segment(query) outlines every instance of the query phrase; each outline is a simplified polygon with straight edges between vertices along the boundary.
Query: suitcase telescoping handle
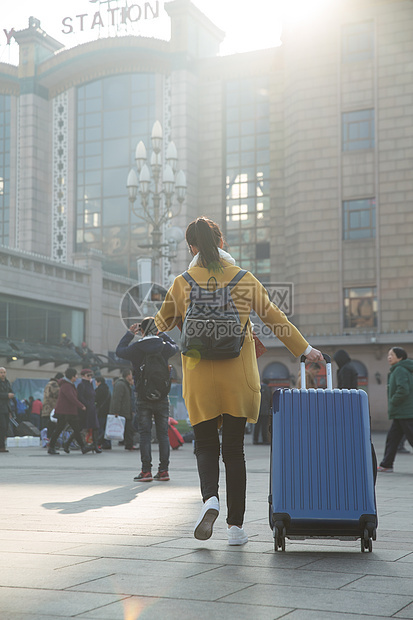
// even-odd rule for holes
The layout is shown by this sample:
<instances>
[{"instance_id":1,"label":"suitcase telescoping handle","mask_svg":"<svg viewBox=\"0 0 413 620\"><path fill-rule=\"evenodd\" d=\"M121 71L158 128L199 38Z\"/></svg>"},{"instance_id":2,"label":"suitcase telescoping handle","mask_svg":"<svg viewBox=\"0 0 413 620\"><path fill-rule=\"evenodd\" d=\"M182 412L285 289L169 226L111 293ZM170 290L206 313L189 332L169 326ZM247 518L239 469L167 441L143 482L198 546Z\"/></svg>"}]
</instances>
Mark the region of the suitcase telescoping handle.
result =
<instances>
[{"instance_id":1,"label":"suitcase telescoping handle","mask_svg":"<svg viewBox=\"0 0 413 620\"><path fill-rule=\"evenodd\" d=\"M333 389L332 382L332 370L331 359L329 355L323 353L323 357L326 363L327 387L328 391ZM306 389L305 374L305 368L306 356L302 355L300 359L301 375L301 389Z\"/></svg>"}]
</instances>

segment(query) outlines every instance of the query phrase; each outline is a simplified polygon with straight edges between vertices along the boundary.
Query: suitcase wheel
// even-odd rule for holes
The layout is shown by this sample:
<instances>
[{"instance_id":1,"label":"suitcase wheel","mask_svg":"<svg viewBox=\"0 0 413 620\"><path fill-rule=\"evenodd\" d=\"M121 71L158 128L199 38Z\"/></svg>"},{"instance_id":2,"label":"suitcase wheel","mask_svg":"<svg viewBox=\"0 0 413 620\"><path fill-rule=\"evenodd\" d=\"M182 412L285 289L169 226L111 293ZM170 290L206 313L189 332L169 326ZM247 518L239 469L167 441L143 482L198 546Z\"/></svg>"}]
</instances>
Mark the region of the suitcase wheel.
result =
<instances>
[{"instance_id":1,"label":"suitcase wheel","mask_svg":"<svg viewBox=\"0 0 413 620\"><path fill-rule=\"evenodd\" d=\"M275 524L273 528L274 546L275 551L279 551L285 552L285 547L286 529L282 521L280 521Z\"/></svg>"},{"instance_id":2,"label":"suitcase wheel","mask_svg":"<svg viewBox=\"0 0 413 620\"><path fill-rule=\"evenodd\" d=\"M361 552L364 552L367 548L369 552L372 552L372 539L369 534L369 532L366 527L364 530L363 536L361 538ZM372 533L372 536L375 541L376 538L376 532L375 527Z\"/></svg>"}]
</instances>

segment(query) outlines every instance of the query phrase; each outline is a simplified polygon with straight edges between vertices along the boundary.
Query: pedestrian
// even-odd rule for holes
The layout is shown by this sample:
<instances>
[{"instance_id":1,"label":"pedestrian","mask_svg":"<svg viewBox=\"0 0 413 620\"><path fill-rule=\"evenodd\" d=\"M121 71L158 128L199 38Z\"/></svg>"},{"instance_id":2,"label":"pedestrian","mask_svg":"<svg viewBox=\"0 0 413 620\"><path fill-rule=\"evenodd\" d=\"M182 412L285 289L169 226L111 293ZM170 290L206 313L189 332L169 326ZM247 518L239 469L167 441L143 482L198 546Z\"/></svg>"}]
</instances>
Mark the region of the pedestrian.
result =
<instances>
[{"instance_id":1,"label":"pedestrian","mask_svg":"<svg viewBox=\"0 0 413 620\"><path fill-rule=\"evenodd\" d=\"M345 350L341 349L334 354L333 359L338 364L337 379L337 385L339 389L358 389L358 373L348 354Z\"/></svg>"},{"instance_id":2,"label":"pedestrian","mask_svg":"<svg viewBox=\"0 0 413 620\"><path fill-rule=\"evenodd\" d=\"M86 412L86 406L78 400L76 388L74 384L77 379L77 372L75 368L69 367L65 372L65 376L59 380L59 392L55 410L55 416L57 419L56 427L51 437L49 446L48 453L52 455L59 455L60 453L55 450L55 445L60 434L68 424L73 429L75 438L79 445L83 454L92 450L93 446L85 446L81 433L81 424L78 415L78 409ZM65 452L69 454L69 444L66 442L63 446Z\"/></svg>"},{"instance_id":3,"label":"pedestrian","mask_svg":"<svg viewBox=\"0 0 413 620\"><path fill-rule=\"evenodd\" d=\"M260 443L259 439L261 434L262 444L270 444L270 436L269 425L272 403L272 391L265 379L261 383L260 390L261 398L260 403L259 414L257 422L254 426L253 439L253 444L258 444Z\"/></svg>"},{"instance_id":4,"label":"pedestrian","mask_svg":"<svg viewBox=\"0 0 413 620\"><path fill-rule=\"evenodd\" d=\"M99 432L99 424L95 402L95 391L92 383L93 377L92 369L86 368L81 370L81 381L77 387L77 393L79 401L85 405L85 410L79 415L82 427L82 428L88 430L92 437L92 441L91 445L94 452L98 453L102 453L102 450L99 446L98 440ZM66 443L67 447L69 446L72 438Z\"/></svg>"},{"instance_id":5,"label":"pedestrian","mask_svg":"<svg viewBox=\"0 0 413 620\"><path fill-rule=\"evenodd\" d=\"M59 372L45 385L43 396L43 405L41 415L41 429L47 428L47 437L50 438L52 430L52 423L54 425L50 420L50 415L53 409L55 409L59 393L59 381L64 377L63 373Z\"/></svg>"},{"instance_id":6,"label":"pedestrian","mask_svg":"<svg viewBox=\"0 0 413 620\"><path fill-rule=\"evenodd\" d=\"M7 373L5 367L0 367L0 453L6 453L10 452L6 448L6 441L8 429L10 412L10 401L15 398L11 385L7 377Z\"/></svg>"},{"instance_id":7,"label":"pedestrian","mask_svg":"<svg viewBox=\"0 0 413 620\"><path fill-rule=\"evenodd\" d=\"M167 360L179 351L179 347L167 334L158 331L153 317L145 317L140 324L133 324L120 341L116 350L116 355L123 359L129 360L132 364L137 399L136 403L142 467L140 474L135 477L134 481L150 482L154 479L158 481L169 481L169 467L170 447L168 435L169 401L168 395L170 388L170 371ZM154 418L159 447L159 465L157 474L152 477L152 465L151 442L152 420ZM139 332L141 339L137 342L129 344Z\"/></svg>"},{"instance_id":8,"label":"pedestrian","mask_svg":"<svg viewBox=\"0 0 413 620\"><path fill-rule=\"evenodd\" d=\"M195 447L202 497L204 503L194 530L195 539L204 540L210 538L214 522L219 513L219 459L220 451L219 430L222 426L222 455L226 472L228 541L230 545L243 545L249 540L243 528L246 493L246 469L244 451L244 432L246 422L256 423L260 405L260 381L251 324L249 318L251 310L255 311L262 320L279 338L295 357L305 354L310 361L322 360L322 354L308 343L295 326L290 323L284 313L271 302L264 286L249 272L242 272L231 255L223 250L223 238L218 225L207 218L201 217L189 224L186 233L186 239L192 258L187 274L191 278L190 282L182 275L175 278L155 319L158 329L165 331L180 325L185 326L185 317L190 305L191 295L195 281L197 293L217 292L231 283L230 295L238 313L244 339L239 356L228 359L202 359L195 349L182 356L183 378L183 394L195 436ZM227 329L232 342L239 343L235 337L239 331ZM234 278L239 281L232 284Z\"/></svg>"},{"instance_id":9,"label":"pedestrian","mask_svg":"<svg viewBox=\"0 0 413 620\"><path fill-rule=\"evenodd\" d=\"M42 402L39 398L35 398L32 403L30 417L30 421L34 426L40 430L41 426L41 420L40 418L43 406Z\"/></svg>"},{"instance_id":10,"label":"pedestrian","mask_svg":"<svg viewBox=\"0 0 413 620\"><path fill-rule=\"evenodd\" d=\"M132 422L133 420L132 395L133 387L134 383L131 369L126 368L122 370L121 376L114 385L110 404L109 413L113 415L121 416L125 418L124 446L125 450L132 451L134 450L133 441L134 431Z\"/></svg>"},{"instance_id":11,"label":"pedestrian","mask_svg":"<svg viewBox=\"0 0 413 620\"><path fill-rule=\"evenodd\" d=\"M406 454L411 454L410 451L406 449L405 444L406 438L404 434L402 438L400 441L398 446L397 453Z\"/></svg>"},{"instance_id":12,"label":"pedestrian","mask_svg":"<svg viewBox=\"0 0 413 620\"><path fill-rule=\"evenodd\" d=\"M387 358L390 368L388 375L387 387L388 403L388 415L392 423L387 435L384 456L378 468L378 471L388 473L393 472L393 465L400 442L404 434L413 448L413 360L407 358L407 353L402 347L392 347L388 353Z\"/></svg>"},{"instance_id":13,"label":"pedestrian","mask_svg":"<svg viewBox=\"0 0 413 620\"><path fill-rule=\"evenodd\" d=\"M96 388L95 391L95 401L99 425L98 445L103 449L111 449L111 442L104 438L107 416L109 412L111 397L110 390L105 380L100 374L95 377Z\"/></svg>"}]
</instances>

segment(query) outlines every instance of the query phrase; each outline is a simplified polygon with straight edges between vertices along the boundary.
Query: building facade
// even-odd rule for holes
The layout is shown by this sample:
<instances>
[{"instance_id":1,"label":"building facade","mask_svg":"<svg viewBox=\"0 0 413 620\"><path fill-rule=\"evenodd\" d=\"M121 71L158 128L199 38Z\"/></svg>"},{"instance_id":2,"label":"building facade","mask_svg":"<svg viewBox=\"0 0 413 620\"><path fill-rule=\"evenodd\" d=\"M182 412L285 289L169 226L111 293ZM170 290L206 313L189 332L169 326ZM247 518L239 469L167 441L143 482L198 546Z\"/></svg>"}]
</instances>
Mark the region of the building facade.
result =
<instances>
[{"instance_id":1,"label":"building facade","mask_svg":"<svg viewBox=\"0 0 413 620\"><path fill-rule=\"evenodd\" d=\"M315 23L298 25L284 33L281 47L223 57L218 55L223 33L187 0L175 0L164 5L171 19L171 41L132 36L107 37L68 49L45 33L36 19L31 18L27 29L13 34L21 53L18 67L0 62L0 213L1 273L0 306L5 309L0 320L0 340L27 339L55 344L59 333L66 332L77 345L84 340L95 351L107 356L115 348L124 328L119 314L124 293L137 283L136 257L148 254L149 225L135 214L143 211L139 196L133 212L127 197L126 180L139 140L149 146L152 126L158 119L164 128L164 149L172 139L187 180L186 200L171 224L184 230L190 220L205 214L221 224L234 259L268 285L272 295L312 344L330 354L343 347L357 364L361 386L369 392L373 425L377 429L387 428L386 355L390 346L403 346L413 354L413 74L412 55L413 3L409 0L343 0ZM267 351L259 360L260 371L276 385L292 385L299 364L275 338L260 330ZM164 258L162 286L187 267L188 253L183 242L174 258ZM1 359L12 377L27 373L50 374L52 366ZM23 334L23 324L37 313L37 322Z\"/></svg>"}]
</instances>

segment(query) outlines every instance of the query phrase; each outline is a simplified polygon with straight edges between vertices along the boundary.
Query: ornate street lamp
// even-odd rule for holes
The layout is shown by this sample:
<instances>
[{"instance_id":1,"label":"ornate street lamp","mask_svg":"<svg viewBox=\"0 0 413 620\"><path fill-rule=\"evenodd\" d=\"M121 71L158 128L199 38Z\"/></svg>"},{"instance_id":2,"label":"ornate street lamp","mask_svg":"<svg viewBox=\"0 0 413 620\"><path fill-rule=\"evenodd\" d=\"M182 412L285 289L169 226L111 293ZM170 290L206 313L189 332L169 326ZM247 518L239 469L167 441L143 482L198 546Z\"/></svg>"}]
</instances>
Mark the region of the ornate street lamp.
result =
<instances>
[{"instance_id":1,"label":"ornate street lamp","mask_svg":"<svg viewBox=\"0 0 413 620\"><path fill-rule=\"evenodd\" d=\"M180 169L175 175L178 159L177 150L173 141L169 142L166 152L164 166L162 160L163 137L161 123L157 120L153 126L151 137L152 150L149 167L147 161L147 152L144 144L141 140L136 147L135 157L137 172L132 167L127 178L127 185L130 205L133 212L136 216L152 226L151 239L151 244L141 247L150 247L152 251L152 281L160 283L160 259L163 255L162 248L166 245L162 241L162 227L172 217L178 215L185 197L187 185L184 172ZM171 210L174 194L179 204L178 212L172 214ZM138 193L140 194L142 210L138 211L135 205Z\"/></svg>"}]
</instances>

